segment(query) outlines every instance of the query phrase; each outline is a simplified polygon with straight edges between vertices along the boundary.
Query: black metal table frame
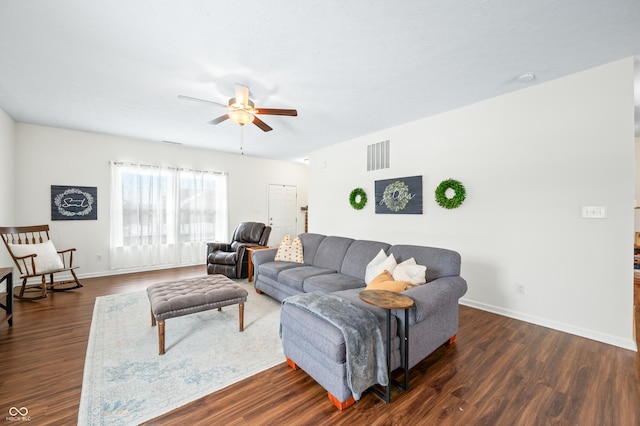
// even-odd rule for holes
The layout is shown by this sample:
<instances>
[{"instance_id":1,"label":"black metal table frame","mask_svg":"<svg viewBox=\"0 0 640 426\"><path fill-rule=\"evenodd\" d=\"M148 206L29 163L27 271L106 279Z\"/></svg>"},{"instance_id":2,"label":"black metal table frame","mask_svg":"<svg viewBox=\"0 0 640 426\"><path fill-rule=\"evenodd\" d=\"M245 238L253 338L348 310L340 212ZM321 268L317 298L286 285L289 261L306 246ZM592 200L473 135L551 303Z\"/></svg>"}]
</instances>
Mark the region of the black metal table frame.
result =
<instances>
[{"instance_id":1,"label":"black metal table frame","mask_svg":"<svg viewBox=\"0 0 640 426\"><path fill-rule=\"evenodd\" d=\"M4 309L8 318L9 327L13 325L13 270L12 266L7 268L0 268L0 272L2 276L0 276L0 284L6 280L6 305L1 303L0 304L0 308Z\"/></svg>"},{"instance_id":2,"label":"black metal table frame","mask_svg":"<svg viewBox=\"0 0 640 426\"><path fill-rule=\"evenodd\" d=\"M390 323L391 309L386 309L386 359L387 363L388 385L387 385L384 393L374 386L369 389L386 403L390 403L391 397L391 386L392 384L404 391L408 391L408 359L409 337L409 327L408 314L409 308L404 309L405 318L404 319L404 353L401 358L401 366L404 371L403 384L391 378L391 359L390 357L391 353L390 349L391 343L390 331L391 327Z\"/></svg>"}]
</instances>

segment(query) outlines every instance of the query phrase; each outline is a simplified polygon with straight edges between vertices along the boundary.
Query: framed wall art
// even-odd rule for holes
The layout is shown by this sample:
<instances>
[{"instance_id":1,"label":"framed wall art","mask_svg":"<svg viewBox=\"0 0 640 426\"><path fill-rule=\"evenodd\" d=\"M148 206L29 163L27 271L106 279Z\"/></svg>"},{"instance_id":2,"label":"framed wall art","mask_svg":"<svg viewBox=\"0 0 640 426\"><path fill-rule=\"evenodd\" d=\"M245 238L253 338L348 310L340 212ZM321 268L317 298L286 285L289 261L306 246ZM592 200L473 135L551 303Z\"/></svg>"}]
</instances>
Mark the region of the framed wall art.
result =
<instances>
[{"instance_id":1,"label":"framed wall art","mask_svg":"<svg viewBox=\"0 0 640 426\"><path fill-rule=\"evenodd\" d=\"M69 186L51 185L51 220L97 220L97 187Z\"/></svg>"},{"instance_id":2,"label":"framed wall art","mask_svg":"<svg viewBox=\"0 0 640 426\"><path fill-rule=\"evenodd\" d=\"M423 208L422 181L422 176L413 176L400 178L375 181L375 214L423 214Z\"/></svg>"}]
</instances>

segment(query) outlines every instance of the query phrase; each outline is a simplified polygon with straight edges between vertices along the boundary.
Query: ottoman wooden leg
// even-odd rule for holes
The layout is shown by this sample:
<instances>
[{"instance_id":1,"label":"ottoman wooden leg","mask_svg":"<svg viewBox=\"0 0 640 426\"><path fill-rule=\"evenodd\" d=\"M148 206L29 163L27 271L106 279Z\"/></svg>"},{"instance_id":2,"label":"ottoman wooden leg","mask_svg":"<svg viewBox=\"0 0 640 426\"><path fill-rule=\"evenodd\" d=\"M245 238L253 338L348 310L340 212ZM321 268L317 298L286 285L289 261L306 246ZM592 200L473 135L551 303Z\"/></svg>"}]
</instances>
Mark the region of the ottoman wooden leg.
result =
<instances>
[{"instance_id":1,"label":"ottoman wooden leg","mask_svg":"<svg viewBox=\"0 0 640 426\"><path fill-rule=\"evenodd\" d=\"M162 320L158 321L158 328L159 348L159 354L161 355L165 354L165 320Z\"/></svg>"},{"instance_id":2,"label":"ottoman wooden leg","mask_svg":"<svg viewBox=\"0 0 640 426\"><path fill-rule=\"evenodd\" d=\"M239 331L242 332L243 332L244 328L244 303L239 303Z\"/></svg>"},{"instance_id":3,"label":"ottoman wooden leg","mask_svg":"<svg viewBox=\"0 0 640 426\"><path fill-rule=\"evenodd\" d=\"M155 326L156 325L156 321L155 316L153 313L153 311L151 311L151 322L152 326Z\"/></svg>"}]
</instances>

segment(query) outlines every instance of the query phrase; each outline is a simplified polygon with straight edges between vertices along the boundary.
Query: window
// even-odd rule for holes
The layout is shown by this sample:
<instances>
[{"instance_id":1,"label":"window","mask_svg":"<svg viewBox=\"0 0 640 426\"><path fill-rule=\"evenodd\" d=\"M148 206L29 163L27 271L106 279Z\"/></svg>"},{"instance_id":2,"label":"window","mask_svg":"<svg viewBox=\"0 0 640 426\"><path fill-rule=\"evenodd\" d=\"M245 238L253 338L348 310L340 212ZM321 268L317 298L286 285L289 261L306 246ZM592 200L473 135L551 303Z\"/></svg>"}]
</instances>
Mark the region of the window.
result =
<instances>
[{"instance_id":1,"label":"window","mask_svg":"<svg viewBox=\"0 0 640 426\"><path fill-rule=\"evenodd\" d=\"M119 163L112 163L111 214L111 269L134 268L156 265L171 265L194 264L205 261L206 242L227 239L227 176L221 173Z\"/></svg>"}]
</instances>

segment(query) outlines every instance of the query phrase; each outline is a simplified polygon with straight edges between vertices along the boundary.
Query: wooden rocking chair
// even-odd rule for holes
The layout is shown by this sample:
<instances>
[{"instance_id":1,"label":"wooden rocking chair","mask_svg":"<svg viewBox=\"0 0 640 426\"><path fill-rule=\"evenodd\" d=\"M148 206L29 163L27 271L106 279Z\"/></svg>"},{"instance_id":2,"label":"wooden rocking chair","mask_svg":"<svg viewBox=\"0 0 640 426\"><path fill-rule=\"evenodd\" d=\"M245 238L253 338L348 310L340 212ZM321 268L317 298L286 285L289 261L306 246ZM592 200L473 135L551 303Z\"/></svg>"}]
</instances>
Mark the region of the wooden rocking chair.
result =
<instances>
[{"instance_id":1,"label":"wooden rocking chair","mask_svg":"<svg viewBox=\"0 0 640 426\"><path fill-rule=\"evenodd\" d=\"M77 249L73 248L60 251L56 250L49 238L49 225L39 225L37 226L15 227L0 227L0 235L7 249L18 269L22 280L22 286L20 290L14 297L18 299L41 299L47 297L47 290L54 291L61 291L79 288L83 287L75 274L73 263L73 252ZM54 282L54 274L68 271L72 276L72 280ZM28 278L41 277L41 284L35 284L27 285ZM29 297L25 296L25 291L39 291L36 296ZM45 282L47 274L49 278L49 283Z\"/></svg>"}]
</instances>

